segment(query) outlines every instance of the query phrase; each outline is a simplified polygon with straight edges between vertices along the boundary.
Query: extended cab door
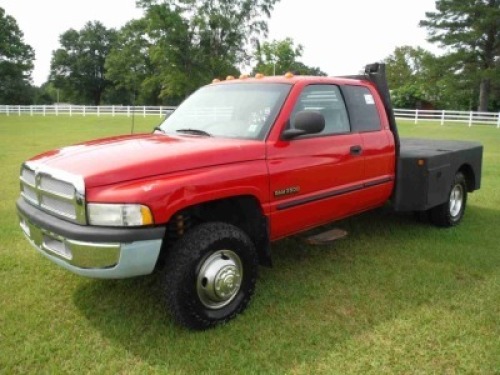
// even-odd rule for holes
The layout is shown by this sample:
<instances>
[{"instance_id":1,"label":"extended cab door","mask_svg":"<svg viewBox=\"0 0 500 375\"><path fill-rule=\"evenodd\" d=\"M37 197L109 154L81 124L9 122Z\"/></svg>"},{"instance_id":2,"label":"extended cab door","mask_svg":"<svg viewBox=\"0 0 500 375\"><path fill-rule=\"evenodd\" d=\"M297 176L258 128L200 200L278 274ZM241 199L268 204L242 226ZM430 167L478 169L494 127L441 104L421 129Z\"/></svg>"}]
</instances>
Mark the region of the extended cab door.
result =
<instances>
[{"instance_id":1,"label":"extended cab door","mask_svg":"<svg viewBox=\"0 0 500 375\"><path fill-rule=\"evenodd\" d=\"M387 115L375 87L359 85L342 85L341 89L345 99L349 115L352 132L358 133L361 138L361 143L364 160L364 192L359 198L359 204L366 209L381 205L389 199L393 189L396 157L394 137L390 130Z\"/></svg>"},{"instance_id":2,"label":"extended cab door","mask_svg":"<svg viewBox=\"0 0 500 375\"><path fill-rule=\"evenodd\" d=\"M325 129L319 134L304 136L287 141L280 140L268 144L268 165L270 177L271 203L271 237L274 239L346 216L361 209L359 199L362 194L364 175L364 158L362 150L362 140L360 134L351 132L347 110L339 87L335 85L318 84L304 87L295 104L290 116L289 127L293 126L295 114L303 110L311 110L321 112L325 118Z\"/></svg>"}]
</instances>

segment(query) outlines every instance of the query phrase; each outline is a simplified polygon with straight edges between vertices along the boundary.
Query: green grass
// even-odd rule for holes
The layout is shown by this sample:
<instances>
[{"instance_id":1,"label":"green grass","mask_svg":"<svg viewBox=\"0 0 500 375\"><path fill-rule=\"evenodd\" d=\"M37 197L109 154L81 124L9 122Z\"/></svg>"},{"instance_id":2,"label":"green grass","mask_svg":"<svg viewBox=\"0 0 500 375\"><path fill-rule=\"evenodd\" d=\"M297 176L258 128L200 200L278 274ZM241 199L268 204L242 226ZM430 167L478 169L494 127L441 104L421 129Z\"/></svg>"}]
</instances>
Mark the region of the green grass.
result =
<instances>
[{"instance_id":1,"label":"green grass","mask_svg":"<svg viewBox=\"0 0 500 375\"><path fill-rule=\"evenodd\" d=\"M246 312L228 325L204 332L191 332L175 326L162 304L157 275L126 280L106 281L83 278L62 270L41 256L29 246L18 227L14 203L18 195L18 171L22 161L44 150L98 137L129 132L131 119L123 117L0 117L0 357L0 373L82 373L263 374L384 374L389 373L500 374L500 248L498 237L500 222L500 130L493 127L477 126L400 123L400 133L405 136L478 140L485 145L482 188L470 196L467 213L461 226L450 229L440 229L415 222L411 215L395 215L385 208L340 222L333 225L348 230L350 236L329 246L315 247L305 245L298 236L273 244L274 269L261 268L256 295ZM148 131L160 120L156 117L136 118L136 129Z\"/></svg>"}]
</instances>

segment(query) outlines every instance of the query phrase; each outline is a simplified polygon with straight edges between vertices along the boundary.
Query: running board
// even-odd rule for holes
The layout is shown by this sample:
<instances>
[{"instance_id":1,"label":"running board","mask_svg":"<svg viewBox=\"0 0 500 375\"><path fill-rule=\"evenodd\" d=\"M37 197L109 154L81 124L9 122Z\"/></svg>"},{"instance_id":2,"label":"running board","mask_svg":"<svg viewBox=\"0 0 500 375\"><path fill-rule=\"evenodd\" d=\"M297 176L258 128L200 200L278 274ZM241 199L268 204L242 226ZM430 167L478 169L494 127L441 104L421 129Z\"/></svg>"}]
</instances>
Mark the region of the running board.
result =
<instances>
[{"instance_id":1,"label":"running board","mask_svg":"<svg viewBox=\"0 0 500 375\"><path fill-rule=\"evenodd\" d=\"M305 242L311 245L322 245L329 244L339 239L346 237L348 234L348 232L344 230L336 228L305 238L304 237Z\"/></svg>"}]
</instances>

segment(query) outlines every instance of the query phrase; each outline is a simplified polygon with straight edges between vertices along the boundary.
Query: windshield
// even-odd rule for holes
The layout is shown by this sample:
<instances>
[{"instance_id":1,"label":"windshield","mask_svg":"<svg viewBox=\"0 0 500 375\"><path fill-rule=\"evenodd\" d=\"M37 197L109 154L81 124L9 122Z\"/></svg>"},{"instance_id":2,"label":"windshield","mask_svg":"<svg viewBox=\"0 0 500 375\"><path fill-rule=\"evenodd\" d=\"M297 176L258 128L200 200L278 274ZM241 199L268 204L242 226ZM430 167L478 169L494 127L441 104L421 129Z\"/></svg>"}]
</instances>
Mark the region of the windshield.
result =
<instances>
[{"instance_id":1,"label":"windshield","mask_svg":"<svg viewBox=\"0 0 500 375\"><path fill-rule=\"evenodd\" d=\"M183 134L249 139L264 139L271 125L274 121L292 85L285 84L239 83L208 86L202 87L187 99L161 124L160 129L168 134Z\"/></svg>"}]
</instances>

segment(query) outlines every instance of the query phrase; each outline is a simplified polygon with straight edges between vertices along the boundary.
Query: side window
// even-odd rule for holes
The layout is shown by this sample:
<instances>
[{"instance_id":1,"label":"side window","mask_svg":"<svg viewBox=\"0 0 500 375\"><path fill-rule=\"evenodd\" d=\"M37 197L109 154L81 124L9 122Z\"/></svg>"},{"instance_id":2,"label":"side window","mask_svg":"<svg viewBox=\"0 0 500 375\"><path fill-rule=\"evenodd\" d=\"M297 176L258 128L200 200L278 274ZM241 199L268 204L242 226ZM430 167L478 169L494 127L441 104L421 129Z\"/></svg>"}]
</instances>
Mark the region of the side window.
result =
<instances>
[{"instance_id":1,"label":"side window","mask_svg":"<svg viewBox=\"0 0 500 375\"><path fill-rule=\"evenodd\" d=\"M351 122L351 125L354 132L363 132L376 131L380 130L381 126L379 114L373 96L368 88L361 86L349 86L347 85L342 87L343 92L345 96Z\"/></svg>"},{"instance_id":2,"label":"side window","mask_svg":"<svg viewBox=\"0 0 500 375\"><path fill-rule=\"evenodd\" d=\"M300 95L292 113L290 121L292 128L295 117L298 112L305 110L317 111L323 115L325 119L325 129L319 135L337 134L350 132L349 122L345 105L343 98L338 87L334 85L311 85L305 87Z\"/></svg>"}]
</instances>

